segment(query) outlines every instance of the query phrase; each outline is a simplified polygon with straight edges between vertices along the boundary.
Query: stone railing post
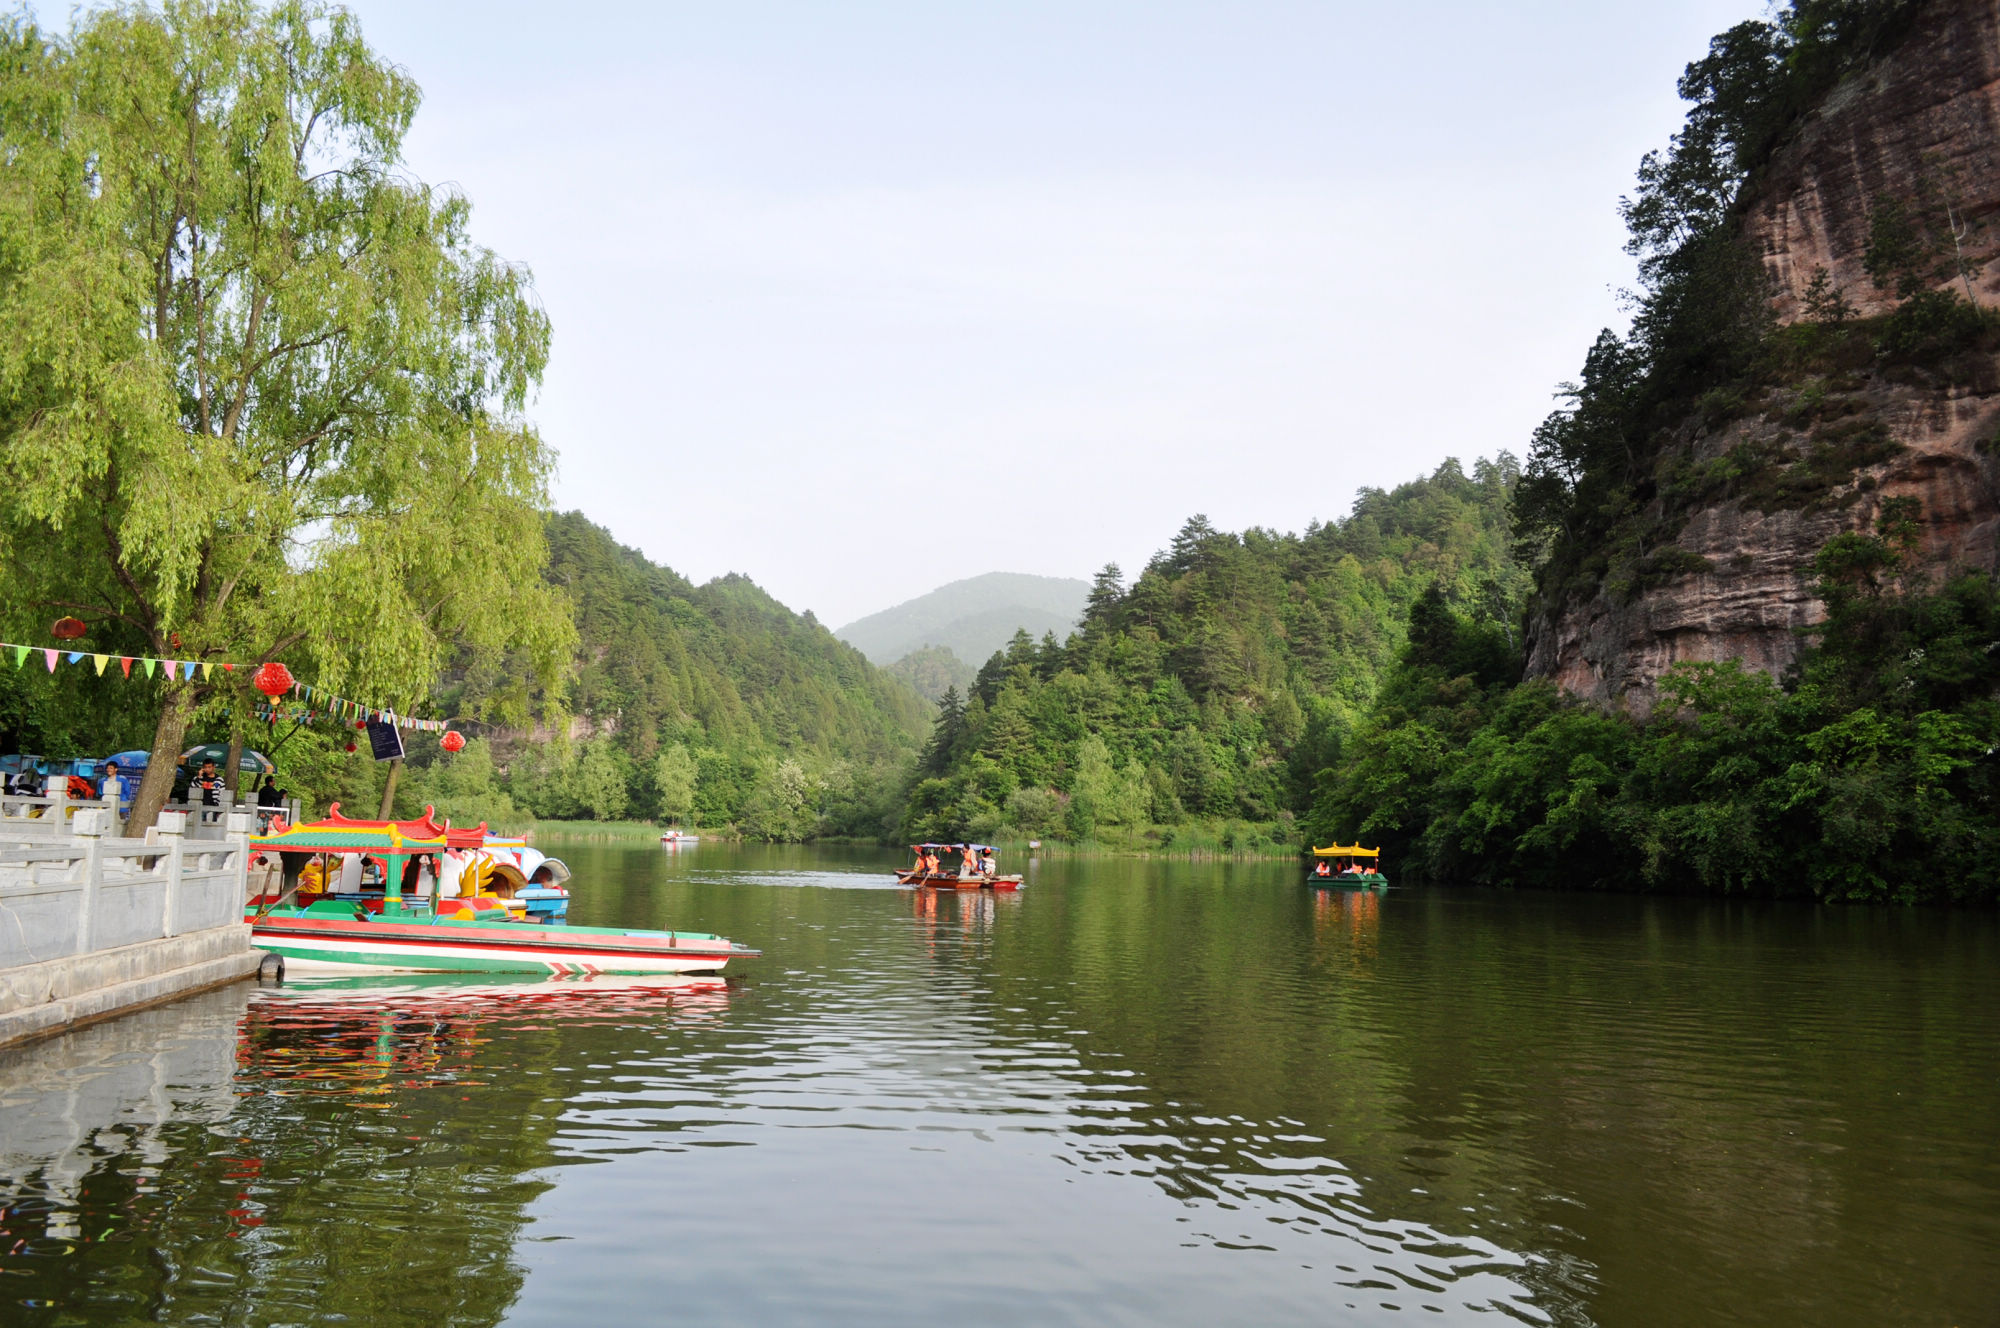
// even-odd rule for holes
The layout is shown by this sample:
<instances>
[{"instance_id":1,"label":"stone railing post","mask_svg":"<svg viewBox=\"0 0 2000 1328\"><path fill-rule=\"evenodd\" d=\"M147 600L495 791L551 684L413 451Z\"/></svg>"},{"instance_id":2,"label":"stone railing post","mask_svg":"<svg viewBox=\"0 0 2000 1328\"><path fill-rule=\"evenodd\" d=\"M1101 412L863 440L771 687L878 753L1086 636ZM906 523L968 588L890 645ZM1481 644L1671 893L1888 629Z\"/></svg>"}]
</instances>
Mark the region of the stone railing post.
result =
<instances>
[{"instance_id":1,"label":"stone railing post","mask_svg":"<svg viewBox=\"0 0 2000 1328\"><path fill-rule=\"evenodd\" d=\"M257 813L253 811L230 811L225 820L226 839L233 851L232 858L239 887L236 898L246 906L249 897L248 874L250 854L249 843L250 836L257 831Z\"/></svg>"},{"instance_id":2,"label":"stone railing post","mask_svg":"<svg viewBox=\"0 0 2000 1328\"><path fill-rule=\"evenodd\" d=\"M178 897L181 890L185 857L184 838L187 820L186 812L161 812L156 825L162 844L167 847L167 869L162 896L160 933L163 938L175 935Z\"/></svg>"},{"instance_id":3,"label":"stone railing post","mask_svg":"<svg viewBox=\"0 0 2000 1328\"><path fill-rule=\"evenodd\" d=\"M68 796L67 775L50 775L44 784L44 793L50 800L47 814L53 825L60 827L65 819Z\"/></svg>"},{"instance_id":4,"label":"stone railing post","mask_svg":"<svg viewBox=\"0 0 2000 1328\"><path fill-rule=\"evenodd\" d=\"M102 838L109 828L110 815L101 809L79 809L70 829L83 853L81 868L75 954L87 954L92 949L92 929L103 876Z\"/></svg>"}]
</instances>

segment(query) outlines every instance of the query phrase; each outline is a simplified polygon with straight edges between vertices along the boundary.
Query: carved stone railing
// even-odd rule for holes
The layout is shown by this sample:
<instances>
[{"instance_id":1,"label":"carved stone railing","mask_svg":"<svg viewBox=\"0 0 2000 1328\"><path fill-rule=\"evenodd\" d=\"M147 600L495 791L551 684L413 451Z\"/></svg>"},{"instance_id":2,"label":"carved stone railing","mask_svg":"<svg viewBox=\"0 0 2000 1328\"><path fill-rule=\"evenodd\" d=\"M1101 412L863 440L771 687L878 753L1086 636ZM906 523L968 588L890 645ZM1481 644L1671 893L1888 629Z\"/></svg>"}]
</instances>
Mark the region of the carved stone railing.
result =
<instances>
[{"instance_id":1,"label":"carved stone railing","mask_svg":"<svg viewBox=\"0 0 2000 1328\"><path fill-rule=\"evenodd\" d=\"M185 811L164 812L147 839L111 837L112 811L101 804L47 807L42 817L0 817L0 971L240 922L247 893L248 841L258 818L249 811L232 811L206 835L198 836ZM36 821L48 822L47 828L23 829Z\"/></svg>"}]
</instances>

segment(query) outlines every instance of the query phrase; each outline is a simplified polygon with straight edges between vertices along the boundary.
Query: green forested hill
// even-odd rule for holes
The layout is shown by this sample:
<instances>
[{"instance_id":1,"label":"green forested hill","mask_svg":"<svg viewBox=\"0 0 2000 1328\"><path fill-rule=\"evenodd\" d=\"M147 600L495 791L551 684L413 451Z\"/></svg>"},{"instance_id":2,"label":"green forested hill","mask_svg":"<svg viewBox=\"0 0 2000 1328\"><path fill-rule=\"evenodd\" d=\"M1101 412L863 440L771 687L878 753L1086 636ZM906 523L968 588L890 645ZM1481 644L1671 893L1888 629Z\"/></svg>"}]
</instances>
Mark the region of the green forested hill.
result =
<instances>
[{"instance_id":1,"label":"green forested hill","mask_svg":"<svg viewBox=\"0 0 2000 1328\"><path fill-rule=\"evenodd\" d=\"M1202 517L1193 518L1127 588L1116 566L1099 573L1079 628L1066 642L1020 636L982 667L968 699L948 695L905 808L904 830L921 835L1026 835L1187 837L1194 822L1256 821L1259 835L1285 837L1290 818L1310 804L1313 773L1329 763L1403 643L1408 607L1421 587L1434 585L1465 612L1510 630L1528 580L1511 559L1509 501L1516 466L1505 455L1466 474L1456 461L1394 491L1363 490L1348 517L1292 536L1254 528L1239 535L1217 531Z\"/></svg>"},{"instance_id":2,"label":"green forested hill","mask_svg":"<svg viewBox=\"0 0 2000 1328\"><path fill-rule=\"evenodd\" d=\"M510 789L529 809L541 816L662 816L710 823L747 822L750 830L794 837L820 829L849 829L844 820L860 814L865 828L879 833L880 811L854 811L893 786L928 724L930 708L909 688L892 679L809 617L792 613L745 578L733 574L699 587L617 542L577 512L551 517L549 578L570 596L581 644L568 698L573 742L502 741Z\"/></svg>"}]
</instances>

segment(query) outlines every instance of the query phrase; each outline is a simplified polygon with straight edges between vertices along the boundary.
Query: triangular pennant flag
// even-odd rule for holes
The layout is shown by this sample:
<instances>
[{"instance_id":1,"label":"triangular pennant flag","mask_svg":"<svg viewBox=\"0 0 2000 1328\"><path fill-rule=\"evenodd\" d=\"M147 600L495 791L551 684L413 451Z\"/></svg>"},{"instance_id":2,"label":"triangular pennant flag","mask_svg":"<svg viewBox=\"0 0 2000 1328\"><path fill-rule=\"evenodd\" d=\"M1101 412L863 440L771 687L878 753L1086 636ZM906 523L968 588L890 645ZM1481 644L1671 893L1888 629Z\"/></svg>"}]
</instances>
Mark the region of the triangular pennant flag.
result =
<instances>
[{"instance_id":1,"label":"triangular pennant flag","mask_svg":"<svg viewBox=\"0 0 2000 1328\"><path fill-rule=\"evenodd\" d=\"M226 671L233 672L233 663L225 662L223 665Z\"/></svg>"},{"instance_id":2,"label":"triangular pennant flag","mask_svg":"<svg viewBox=\"0 0 2000 1328\"><path fill-rule=\"evenodd\" d=\"M159 661L166 676L169 680L173 679L178 671L178 661L168 659Z\"/></svg>"},{"instance_id":3,"label":"triangular pennant flag","mask_svg":"<svg viewBox=\"0 0 2000 1328\"><path fill-rule=\"evenodd\" d=\"M73 665L79 663L84 656L84 652L76 651L67 653L67 659L69 663Z\"/></svg>"},{"instance_id":4,"label":"triangular pennant flag","mask_svg":"<svg viewBox=\"0 0 2000 1328\"><path fill-rule=\"evenodd\" d=\"M134 662L133 657L128 657L120 656L120 663L124 676L129 680L132 666Z\"/></svg>"},{"instance_id":5,"label":"triangular pennant flag","mask_svg":"<svg viewBox=\"0 0 2000 1328\"><path fill-rule=\"evenodd\" d=\"M184 661L184 675L186 680L192 681L195 675L197 668L197 663L194 661Z\"/></svg>"},{"instance_id":6,"label":"triangular pennant flag","mask_svg":"<svg viewBox=\"0 0 2000 1328\"><path fill-rule=\"evenodd\" d=\"M53 648L45 648L44 652L47 668L49 672L53 673L56 667L58 652Z\"/></svg>"},{"instance_id":7,"label":"triangular pennant flag","mask_svg":"<svg viewBox=\"0 0 2000 1328\"><path fill-rule=\"evenodd\" d=\"M109 661L110 657L106 654L93 654L92 658L94 662L96 674L102 676Z\"/></svg>"},{"instance_id":8,"label":"triangular pennant flag","mask_svg":"<svg viewBox=\"0 0 2000 1328\"><path fill-rule=\"evenodd\" d=\"M212 672L215 665L211 662L204 662L201 667L202 671L202 676L205 682L212 677Z\"/></svg>"},{"instance_id":9,"label":"triangular pennant flag","mask_svg":"<svg viewBox=\"0 0 2000 1328\"><path fill-rule=\"evenodd\" d=\"M15 654L17 669L23 667L29 648L24 645L17 645L13 647Z\"/></svg>"},{"instance_id":10,"label":"triangular pennant flag","mask_svg":"<svg viewBox=\"0 0 2000 1328\"><path fill-rule=\"evenodd\" d=\"M156 665L159 661L149 657L142 659L143 670L147 678L153 677Z\"/></svg>"}]
</instances>

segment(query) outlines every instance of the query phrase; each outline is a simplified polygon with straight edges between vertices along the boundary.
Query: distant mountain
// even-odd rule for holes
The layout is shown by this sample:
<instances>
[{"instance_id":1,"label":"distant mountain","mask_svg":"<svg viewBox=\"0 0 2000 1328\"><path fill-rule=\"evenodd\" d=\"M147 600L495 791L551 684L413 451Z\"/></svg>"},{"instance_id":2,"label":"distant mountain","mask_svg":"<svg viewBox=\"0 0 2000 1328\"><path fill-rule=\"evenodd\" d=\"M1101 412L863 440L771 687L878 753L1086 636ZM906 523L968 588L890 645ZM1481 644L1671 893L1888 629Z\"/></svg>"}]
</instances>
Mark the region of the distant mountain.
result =
<instances>
[{"instance_id":1,"label":"distant mountain","mask_svg":"<svg viewBox=\"0 0 2000 1328\"><path fill-rule=\"evenodd\" d=\"M1004 647L1017 630L1025 629L1037 639L1048 631L1064 639L1080 618L1090 584L1082 580L997 572L951 583L920 597L855 621L833 633L858 649L877 665L889 666L927 645L946 646L958 660L974 669Z\"/></svg>"}]
</instances>

